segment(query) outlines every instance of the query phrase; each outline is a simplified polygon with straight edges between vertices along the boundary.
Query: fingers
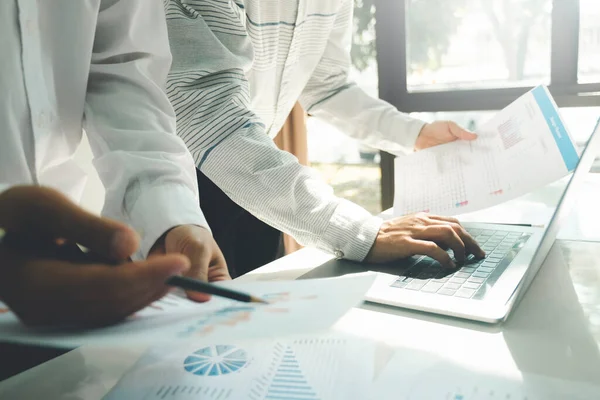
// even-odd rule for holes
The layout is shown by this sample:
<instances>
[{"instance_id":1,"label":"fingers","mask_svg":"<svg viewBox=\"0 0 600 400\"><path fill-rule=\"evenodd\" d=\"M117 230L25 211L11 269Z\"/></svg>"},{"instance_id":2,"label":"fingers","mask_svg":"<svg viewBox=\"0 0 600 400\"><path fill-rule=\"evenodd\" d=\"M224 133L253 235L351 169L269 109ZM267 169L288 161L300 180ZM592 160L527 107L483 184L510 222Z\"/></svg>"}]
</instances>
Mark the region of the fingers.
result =
<instances>
[{"instance_id":1,"label":"fingers","mask_svg":"<svg viewBox=\"0 0 600 400\"><path fill-rule=\"evenodd\" d=\"M464 129L454 122L450 121L448 121L448 127L449 129L451 134L455 137L462 140L473 140L477 138L477 135Z\"/></svg>"},{"instance_id":2,"label":"fingers","mask_svg":"<svg viewBox=\"0 0 600 400\"><path fill-rule=\"evenodd\" d=\"M186 276L192 277L208 283L208 274L210 262L210 255L207 251L203 251L199 248L193 251L190 255L183 253L189 257L191 261L191 267ZM207 302L212 297L208 294L194 291L186 291L187 296L192 300L199 302Z\"/></svg>"},{"instance_id":3,"label":"fingers","mask_svg":"<svg viewBox=\"0 0 600 400\"><path fill-rule=\"evenodd\" d=\"M383 223L373 246L365 258L366 262L385 262L416 255L428 255L435 259L445 266L454 267L454 264L444 249L451 248L457 261L464 262L467 255L472 253L477 257L485 257L485 254L475 241L455 218L438 216L422 213L400 217ZM425 242L430 244L424 246Z\"/></svg>"},{"instance_id":4,"label":"fingers","mask_svg":"<svg viewBox=\"0 0 600 400\"><path fill-rule=\"evenodd\" d=\"M204 282L208 282L208 271L212 255L210 249L203 241L197 240L194 238L186 238L186 244L182 246L180 252L190 260L190 268L185 275L200 280ZM210 300L210 295L205 293L196 292L189 289L186 293L189 299L200 302L204 302Z\"/></svg>"},{"instance_id":5,"label":"fingers","mask_svg":"<svg viewBox=\"0 0 600 400\"><path fill-rule=\"evenodd\" d=\"M206 243L193 236L184 236L181 240L180 253L188 258L190 262L190 267L185 275L208 283L208 273L212 255L209 248L204 244ZM186 291L187 296L192 300L200 302L205 302L210 300L211 296L207 294L193 291Z\"/></svg>"},{"instance_id":6,"label":"fingers","mask_svg":"<svg viewBox=\"0 0 600 400\"><path fill-rule=\"evenodd\" d=\"M444 267L451 268L455 268L456 266L448 254L434 242L423 240L409 239L408 242L409 246L409 250L414 254L426 255L437 261Z\"/></svg>"},{"instance_id":7,"label":"fingers","mask_svg":"<svg viewBox=\"0 0 600 400\"><path fill-rule=\"evenodd\" d=\"M13 289L9 288L3 292L6 302L26 324L35 326L65 324L73 325L98 326L118 322L166 294L169 288L164 284L168 277L186 271L190 262L184 257L175 255L158 257L142 262L123 264L118 266L98 265L82 265L53 260L45 260L23 261L24 257L13 257L11 262L19 262L18 268L6 268L2 278L10 278Z\"/></svg>"},{"instance_id":8,"label":"fingers","mask_svg":"<svg viewBox=\"0 0 600 400\"><path fill-rule=\"evenodd\" d=\"M432 225L425 228L415 236L416 239L423 240L428 240L433 242L446 248L451 248L457 261L462 264L465 260L465 244L453 227L449 225Z\"/></svg>"},{"instance_id":9,"label":"fingers","mask_svg":"<svg viewBox=\"0 0 600 400\"><path fill-rule=\"evenodd\" d=\"M187 276L207 282L212 281L231 279L229 275L225 261L222 254L211 233L206 228L192 225L182 225L172 229L165 235L164 242L164 248L167 253L179 253L187 257L190 261L190 268L186 275ZM192 291L188 291L187 294L190 299L201 302L209 300L210 296L206 294Z\"/></svg>"},{"instance_id":10,"label":"fingers","mask_svg":"<svg viewBox=\"0 0 600 400\"><path fill-rule=\"evenodd\" d=\"M208 282L208 271L210 263L210 258L211 256L208 249L201 247L199 243L194 243L183 251L182 250L182 254L188 257L191 263L191 266L187 274L188 276L193 277L202 281Z\"/></svg>"},{"instance_id":11,"label":"fingers","mask_svg":"<svg viewBox=\"0 0 600 400\"><path fill-rule=\"evenodd\" d=\"M114 268L120 270L115 273L103 267L104 282L112 288L110 301L107 301L108 307L104 308L104 313L98 312L99 321L110 323L124 318L145 307L164 296L170 290L165 283L170 276L185 273L189 268L189 259L179 255L166 255L142 262L127 264Z\"/></svg>"},{"instance_id":12,"label":"fingers","mask_svg":"<svg viewBox=\"0 0 600 400\"><path fill-rule=\"evenodd\" d=\"M456 218L442 216L432 215L428 218L446 224L452 228L458 235L464 244L465 250L465 254L472 254L478 258L482 258L485 257L485 253L480 247L476 241L462 226Z\"/></svg>"},{"instance_id":13,"label":"fingers","mask_svg":"<svg viewBox=\"0 0 600 400\"><path fill-rule=\"evenodd\" d=\"M449 222L453 223L460 224L460 221L454 217L437 215L433 214L428 214L427 217L433 220Z\"/></svg>"},{"instance_id":14,"label":"fingers","mask_svg":"<svg viewBox=\"0 0 600 400\"><path fill-rule=\"evenodd\" d=\"M123 260L130 256L137 248L139 244L139 237L132 229L121 223L104 218L98 217L80 208L59 192L48 188L29 186L21 186L10 189L0 195L0 226L7 231L30 234L34 232L40 236L52 238L63 238L81 244L98 253L116 260Z\"/></svg>"},{"instance_id":15,"label":"fingers","mask_svg":"<svg viewBox=\"0 0 600 400\"><path fill-rule=\"evenodd\" d=\"M219 247L215 244L213 251L213 259L211 262L208 273L208 280L211 282L228 280L232 280L231 279L225 259Z\"/></svg>"},{"instance_id":16,"label":"fingers","mask_svg":"<svg viewBox=\"0 0 600 400\"><path fill-rule=\"evenodd\" d=\"M206 280L212 282L231 280L231 278L224 257L217 244L213 240L211 244L204 252L212 257L209 261L208 264ZM189 291L185 294L192 300L199 302L204 302L210 300L211 296L200 292ZM204 271L202 264L199 270ZM192 277L196 278L198 276L188 275ZM200 279L202 279L202 273Z\"/></svg>"}]
</instances>

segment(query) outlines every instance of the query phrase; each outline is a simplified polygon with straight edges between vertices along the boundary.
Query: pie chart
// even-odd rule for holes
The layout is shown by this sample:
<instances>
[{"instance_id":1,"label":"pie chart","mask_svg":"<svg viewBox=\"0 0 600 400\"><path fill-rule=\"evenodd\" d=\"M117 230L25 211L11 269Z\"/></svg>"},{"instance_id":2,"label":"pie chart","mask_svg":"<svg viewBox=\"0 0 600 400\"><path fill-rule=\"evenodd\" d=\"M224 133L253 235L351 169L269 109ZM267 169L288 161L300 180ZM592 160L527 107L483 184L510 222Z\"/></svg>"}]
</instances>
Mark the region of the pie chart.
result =
<instances>
[{"instance_id":1,"label":"pie chart","mask_svg":"<svg viewBox=\"0 0 600 400\"><path fill-rule=\"evenodd\" d=\"M248 361L247 353L242 349L238 347L230 345L215 345L201 348L185 358L184 363L184 369L192 374L200 376L219 376L229 374L237 371L247 365Z\"/></svg>"}]
</instances>

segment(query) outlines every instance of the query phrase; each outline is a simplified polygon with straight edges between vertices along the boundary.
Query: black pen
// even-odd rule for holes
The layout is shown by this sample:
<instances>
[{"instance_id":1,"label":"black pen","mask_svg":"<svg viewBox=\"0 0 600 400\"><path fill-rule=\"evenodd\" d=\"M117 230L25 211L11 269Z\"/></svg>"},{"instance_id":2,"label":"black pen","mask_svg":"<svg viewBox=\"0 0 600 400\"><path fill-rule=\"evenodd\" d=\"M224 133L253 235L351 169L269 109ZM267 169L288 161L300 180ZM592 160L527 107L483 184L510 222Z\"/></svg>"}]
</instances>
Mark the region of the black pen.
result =
<instances>
[{"instance_id":1,"label":"black pen","mask_svg":"<svg viewBox=\"0 0 600 400\"><path fill-rule=\"evenodd\" d=\"M51 240L44 240L34 237L25 237L24 235L11 232L10 234L0 229L0 244L12 249L23 253L40 257L64 260L70 262L84 264L102 264L117 265L118 263L100 255L82 250L78 245L72 242L64 244L58 244ZM167 285L177 287L189 291L194 291L226 298L242 302L267 304L269 303L257 297L241 292L225 288L195 279L181 276L172 276L165 282Z\"/></svg>"},{"instance_id":2,"label":"black pen","mask_svg":"<svg viewBox=\"0 0 600 400\"><path fill-rule=\"evenodd\" d=\"M254 296L241 292L229 289L213 284L187 277L175 275L167 279L166 283L171 286L177 287L185 290L189 290L208 294L248 303L256 303L269 304L266 301Z\"/></svg>"}]
</instances>

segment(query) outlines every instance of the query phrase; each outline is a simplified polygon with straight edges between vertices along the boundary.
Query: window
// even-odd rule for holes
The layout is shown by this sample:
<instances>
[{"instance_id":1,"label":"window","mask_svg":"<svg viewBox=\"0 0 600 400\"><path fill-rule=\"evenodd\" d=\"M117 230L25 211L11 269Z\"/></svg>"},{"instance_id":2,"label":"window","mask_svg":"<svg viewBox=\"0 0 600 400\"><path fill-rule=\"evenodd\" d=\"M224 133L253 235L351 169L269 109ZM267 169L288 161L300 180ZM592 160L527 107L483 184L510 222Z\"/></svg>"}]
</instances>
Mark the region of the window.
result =
<instances>
[{"instance_id":1,"label":"window","mask_svg":"<svg viewBox=\"0 0 600 400\"><path fill-rule=\"evenodd\" d=\"M496 110L501 109L531 88L540 84L548 85L576 141L581 145L586 141L600 112L600 1L591 0L375 0L379 96L404 112L417 113L425 120L442 119L455 119L468 128L482 122ZM393 157L382 152L381 159L383 209L391 207L393 199Z\"/></svg>"},{"instance_id":2,"label":"window","mask_svg":"<svg viewBox=\"0 0 600 400\"><path fill-rule=\"evenodd\" d=\"M596 0L580 0L580 24L579 47L579 55L578 78L579 83L587 83L600 82L600 3Z\"/></svg>"},{"instance_id":3,"label":"window","mask_svg":"<svg viewBox=\"0 0 600 400\"><path fill-rule=\"evenodd\" d=\"M409 92L433 90L495 88L503 87L532 86L541 83L550 83L551 0L529 0L516 2L511 0L408 0L406 4L406 33L405 44L407 51L407 83Z\"/></svg>"}]
</instances>

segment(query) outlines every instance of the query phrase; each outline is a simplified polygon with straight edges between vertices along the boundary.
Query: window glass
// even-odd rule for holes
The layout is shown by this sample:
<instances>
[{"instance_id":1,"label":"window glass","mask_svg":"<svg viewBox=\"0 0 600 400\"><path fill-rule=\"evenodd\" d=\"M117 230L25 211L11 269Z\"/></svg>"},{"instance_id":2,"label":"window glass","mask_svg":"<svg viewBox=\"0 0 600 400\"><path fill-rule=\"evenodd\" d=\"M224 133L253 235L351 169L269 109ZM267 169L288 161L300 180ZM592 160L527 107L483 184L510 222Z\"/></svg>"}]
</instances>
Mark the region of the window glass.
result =
<instances>
[{"instance_id":1,"label":"window glass","mask_svg":"<svg viewBox=\"0 0 600 400\"><path fill-rule=\"evenodd\" d=\"M579 52L578 75L580 83L595 83L600 82L600 1L596 0L580 0L580 24L579 47Z\"/></svg>"},{"instance_id":2,"label":"window glass","mask_svg":"<svg viewBox=\"0 0 600 400\"><path fill-rule=\"evenodd\" d=\"M381 176L379 164L379 152L348 137L342 132L324 121L309 117L307 121L309 159L311 166L318 171L326 182L332 186L336 195L359 204L372 213L376 214L381 212ZM375 45L375 12L373 0L356 0L354 11L354 33L351 53L352 57L352 68L349 77L374 98L378 96L378 81Z\"/></svg>"},{"instance_id":3,"label":"window glass","mask_svg":"<svg viewBox=\"0 0 600 400\"><path fill-rule=\"evenodd\" d=\"M410 92L530 86L550 83L551 14L552 0L406 0L407 52L407 85Z\"/></svg>"}]
</instances>

